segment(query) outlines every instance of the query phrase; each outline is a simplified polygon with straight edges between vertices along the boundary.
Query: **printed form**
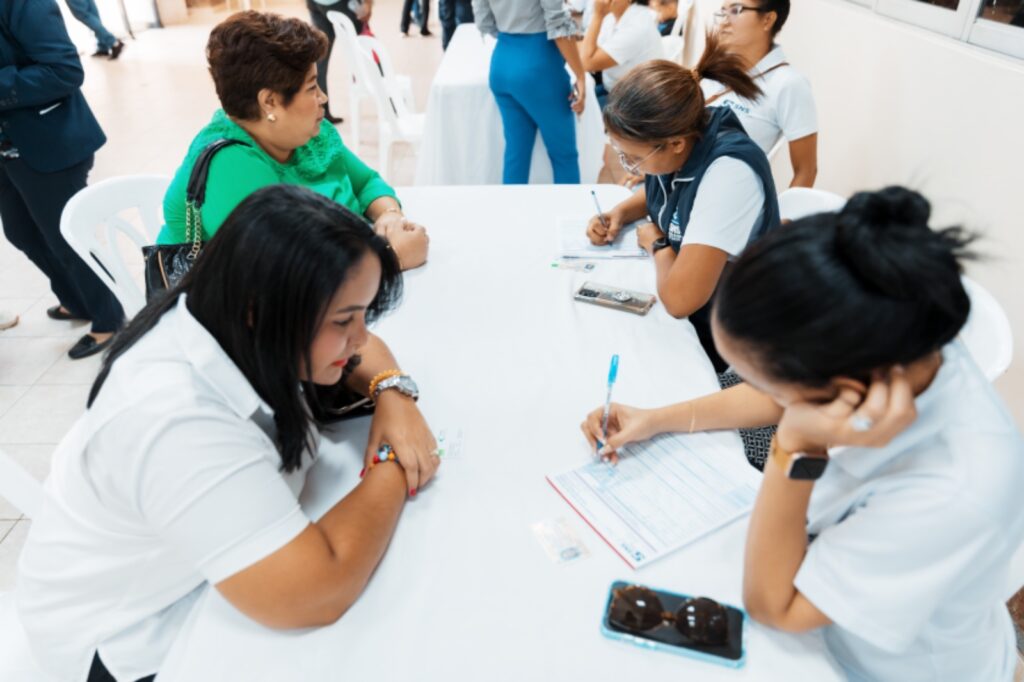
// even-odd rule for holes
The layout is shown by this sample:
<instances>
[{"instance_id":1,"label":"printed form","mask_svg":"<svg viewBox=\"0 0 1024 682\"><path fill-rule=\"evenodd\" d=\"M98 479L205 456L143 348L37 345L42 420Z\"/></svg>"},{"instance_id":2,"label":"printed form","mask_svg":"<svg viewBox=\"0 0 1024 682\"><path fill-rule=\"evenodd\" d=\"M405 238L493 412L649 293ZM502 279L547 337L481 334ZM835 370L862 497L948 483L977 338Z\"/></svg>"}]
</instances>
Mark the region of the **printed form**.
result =
<instances>
[{"instance_id":1,"label":"printed form","mask_svg":"<svg viewBox=\"0 0 1024 682\"><path fill-rule=\"evenodd\" d=\"M718 444L715 439L705 434L662 434L645 443L634 444L620 450L620 459L616 467L597 461L547 479L556 490L611 547L634 569L646 565L750 512L761 480L761 473L751 467L743 456Z\"/></svg>"}]
</instances>

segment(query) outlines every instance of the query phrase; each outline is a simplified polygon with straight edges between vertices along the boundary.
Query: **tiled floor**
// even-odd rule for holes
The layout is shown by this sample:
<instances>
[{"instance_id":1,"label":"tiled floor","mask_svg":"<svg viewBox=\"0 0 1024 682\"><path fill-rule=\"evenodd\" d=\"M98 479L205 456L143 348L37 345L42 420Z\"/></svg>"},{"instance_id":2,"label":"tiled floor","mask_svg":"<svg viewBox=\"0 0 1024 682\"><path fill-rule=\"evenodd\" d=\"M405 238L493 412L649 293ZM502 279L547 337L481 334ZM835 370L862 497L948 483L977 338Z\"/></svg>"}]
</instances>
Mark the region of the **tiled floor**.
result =
<instances>
[{"instance_id":1,"label":"tiled floor","mask_svg":"<svg viewBox=\"0 0 1024 682\"><path fill-rule=\"evenodd\" d=\"M188 25L139 33L116 63L83 56L87 74L84 92L110 140L97 155L91 181L118 175L145 173L173 174L192 138L218 105L205 64L204 47L210 28L228 13L223 10L195 11ZM0 308L16 311L22 317L19 326L0 333L0 447L40 479L46 476L53 449L83 410L89 388L99 365L98 357L72 362L64 355L86 327L48 319L44 310L56 302L43 276L16 250L0 237ZM424 110L430 79L442 55L439 38L402 38L398 31L398 2L379 2L370 25L390 49L397 69L412 76L418 109ZM31 523L0 497L0 593L13 587L17 558ZM373 167L377 158L375 118L368 107L365 111L360 156ZM411 150L398 149L394 155L393 180L395 185L412 184L415 160ZM305 5L298 1L270 4L273 11L305 17ZM71 32L85 55L92 51L87 36L74 25ZM333 110L342 116L349 114L343 93L331 97ZM349 130L347 122L339 128L344 138Z\"/></svg>"}]
</instances>

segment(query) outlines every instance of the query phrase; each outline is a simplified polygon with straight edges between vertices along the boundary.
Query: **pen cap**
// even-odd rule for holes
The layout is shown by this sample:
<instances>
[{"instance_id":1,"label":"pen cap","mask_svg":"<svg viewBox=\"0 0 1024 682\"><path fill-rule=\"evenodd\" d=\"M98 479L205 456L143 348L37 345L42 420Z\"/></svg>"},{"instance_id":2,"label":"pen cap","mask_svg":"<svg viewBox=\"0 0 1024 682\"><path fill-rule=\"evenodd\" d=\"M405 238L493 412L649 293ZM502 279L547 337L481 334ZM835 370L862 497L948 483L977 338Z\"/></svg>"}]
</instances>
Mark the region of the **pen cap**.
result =
<instances>
[{"instance_id":1,"label":"pen cap","mask_svg":"<svg viewBox=\"0 0 1024 682\"><path fill-rule=\"evenodd\" d=\"M619 362L619 354L612 355L609 371L608 378L608 383L609 385L613 384L616 380Z\"/></svg>"}]
</instances>

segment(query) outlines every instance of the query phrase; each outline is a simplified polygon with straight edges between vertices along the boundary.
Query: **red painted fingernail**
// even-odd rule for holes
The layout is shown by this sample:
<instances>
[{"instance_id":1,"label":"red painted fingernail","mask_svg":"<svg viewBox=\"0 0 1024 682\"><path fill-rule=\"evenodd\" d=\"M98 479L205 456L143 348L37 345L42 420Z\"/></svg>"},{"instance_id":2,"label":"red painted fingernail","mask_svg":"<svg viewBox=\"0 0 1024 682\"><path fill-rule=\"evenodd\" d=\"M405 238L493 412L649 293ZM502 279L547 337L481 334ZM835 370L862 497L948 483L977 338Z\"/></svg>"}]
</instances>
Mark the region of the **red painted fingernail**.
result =
<instances>
[{"instance_id":1,"label":"red painted fingernail","mask_svg":"<svg viewBox=\"0 0 1024 682\"><path fill-rule=\"evenodd\" d=\"M365 466L361 471L359 475L360 478L363 478L365 474L366 470Z\"/></svg>"},{"instance_id":2,"label":"red painted fingernail","mask_svg":"<svg viewBox=\"0 0 1024 682\"><path fill-rule=\"evenodd\" d=\"M410 491L410 496L415 496L417 492L417 490L416 488L412 488Z\"/></svg>"}]
</instances>

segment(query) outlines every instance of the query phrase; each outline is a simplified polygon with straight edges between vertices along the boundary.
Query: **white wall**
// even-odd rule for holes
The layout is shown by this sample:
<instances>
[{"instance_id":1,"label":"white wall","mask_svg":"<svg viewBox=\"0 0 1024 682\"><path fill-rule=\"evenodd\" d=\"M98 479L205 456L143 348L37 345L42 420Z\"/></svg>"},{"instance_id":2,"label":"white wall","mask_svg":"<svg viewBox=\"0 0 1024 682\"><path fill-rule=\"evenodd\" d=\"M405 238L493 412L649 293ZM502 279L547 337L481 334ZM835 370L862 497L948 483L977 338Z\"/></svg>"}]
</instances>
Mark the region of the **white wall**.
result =
<instances>
[{"instance_id":1,"label":"white wall","mask_svg":"<svg viewBox=\"0 0 1024 682\"><path fill-rule=\"evenodd\" d=\"M1024 61L1005 57L879 16L846 0L807 0L793 3L793 11L779 38L790 62L808 76L814 89L820 120L818 187L844 194L900 183L919 190L933 202L934 226L961 223L984 235L977 248L989 256L986 261L968 266L968 273L996 296L1008 313L1015 335L1014 364L997 385L1022 428L1024 424L1024 156ZM788 160L778 159L776 175L782 187L789 183ZM719 0L699 0L702 17L707 17L721 5Z\"/></svg>"}]
</instances>

